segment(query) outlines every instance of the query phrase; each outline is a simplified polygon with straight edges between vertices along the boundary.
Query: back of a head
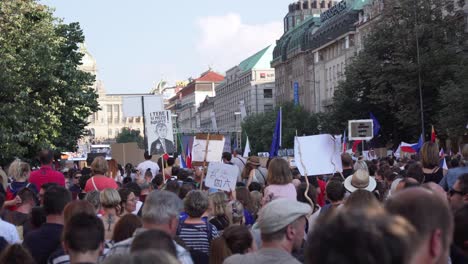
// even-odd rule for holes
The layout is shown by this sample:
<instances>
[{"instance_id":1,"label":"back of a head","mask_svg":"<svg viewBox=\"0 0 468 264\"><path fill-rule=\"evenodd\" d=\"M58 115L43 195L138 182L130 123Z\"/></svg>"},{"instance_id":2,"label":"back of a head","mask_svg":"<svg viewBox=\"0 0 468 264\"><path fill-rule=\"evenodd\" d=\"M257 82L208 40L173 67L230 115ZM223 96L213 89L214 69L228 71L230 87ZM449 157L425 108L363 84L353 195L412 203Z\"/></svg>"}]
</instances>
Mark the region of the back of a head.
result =
<instances>
[{"instance_id":1,"label":"back of a head","mask_svg":"<svg viewBox=\"0 0 468 264\"><path fill-rule=\"evenodd\" d=\"M107 188L100 192L100 202L103 208L115 208L119 206L121 201L120 195L117 190L111 189L112 188Z\"/></svg>"},{"instance_id":2,"label":"back of a head","mask_svg":"<svg viewBox=\"0 0 468 264\"><path fill-rule=\"evenodd\" d=\"M147 160L151 160L152 159L152 155L150 155L148 151L145 151L144 154L144 159Z\"/></svg>"},{"instance_id":3,"label":"back of a head","mask_svg":"<svg viewBox=\"0 0 468 264\"><path fill-rule=\"evenodd\" d=\"M87 193L85 197L85 200L89 202L89 203L93 205L93 206L96 211L100 209L101 205L100 200L100 192L96 190L94 190L92 191Z\"/></svg>"},{"instance_id":4,"label":"back of a head","mask_svg":"<svg viewBox=\"0 0 468 264\"><path fill-rule=\"evenodd\" d=\"M232 154L229 152L223 152L222 155L222 159L226 160L226 161L230 162L232 158Z\"/></svg>"},{"instance_id":5,"label":"back of a head","mask_svg":"<svg viewBox=\"0 0 468 264\"><path fill-rule=\"evenodd\" d=\"M226 207L228 200L228 199L227 195L223 192L216 192L209 195L209 199L212 205L212 214L215 216L221 216L226 215L227 211L226 212Z\"/></svg>"},{"instance_id":6,"label":"back of a head","mask_svg":"<svg viewBox=\"0 0 468 264\"><path fill-rule=\"evenodd\" d=\"M137 229L142 227L142 223L141 219L137 216L132 214L125 214L119 219L114 228L112 239L113 242L116 243L120 242L133 236L133 235L136 230Z\"/></svg>"},{"instance_id":7,"label":"back of a head","mask_svg":"<svg viewBox=\"0 0 468 264\"><path fill-rule=\"evenodd\" d=\"M144 205L142 209L142 218L143 222L154 224L167 224L174 217L178 217L183 208L183 204L177 195L171 192L162 190L160 191L154 191L149 194L146 198Z\"/></svg>"},{"instance_id":8,"label":"back of a head","mask_svg":"<svg viewBox=\"0 0 468 264\"><path fill-rule=\"evenodd\" d=\"M29 176L30 171L30 167L29 164L18 159L17 159L11 163L8 169L8 173L10 177L11 177L16 181L22 181L26 180Z\"/></svg>"},{"instance_id":9,"label":"back of a head","mask_svg":"<svg viewBox=\"0 0 468 264\"><path fill-rule=\"evenodd\" d=\"M191 217L197 218L202 216L208 208L209 204L207 195L203 192L198 190L194 191L192 191L188 194L184 200L184 208L186 213Z\"/></svg>"},{"instance_id":10,"label":"back of a head","mask_svg":"<svg viewBox=\"0 0 468 264\"><path fill-rule=\"evenodd\" d=\"M176 249L175 245L170 235L165 232L160 230L152 229L153 230L148 230L138 234L133 240L130 250L131 253L148 250L162 250L167 252L171 255L175 257L177 256Z\"/></svg>"},{"instance_id":11,"label":"back of a head","mask_svg":"<svg viewBox=\"0 0 468 264\"><path fill-rule=\"evenodd\" d=\"M170 156L167 160L167 165L170 166L174 166L175 162L175 158L171 157Z\"/></svg>"},{"instance_id":12,"label":"back of a head","mask_svg":"<svg viewBox=\"0 0 468 264\"><path fill-rule=\"evenodd\" d=\"M412 187L414 188L405 189L391 196L386 202L385 207L390 213L404 217L415 227L418 233L418 243L419 243L426 239L437 229L441 230L443 236L442 241L447 248L450 243L449 239L450 239L453 228L453 217L447 202L442 200L441 198L432 191L421 187Z\"/></svg>"},{"instance_id":13,"label":"back of a head","mask_svg":"<svg viewBox=\"0 0 468 264\"><path fill-rule=\"evenodd\" d=\"M252 210L253 208L253 206L251 197L250 193L247 188L248 187L237 187L236 190L236 197L238 201L240 201L247 210Z\"/></svg>"},{"instance_id":14,"label":"back of a head","mask_svg":"<svg viewBox=\"0 0 468 264\"><path fill-rule=\"evenodd\" d=\"M43 150L39 152L39 160L42 165L48 165L52 163L54 156L53 157L53 152L49 150Z\"/></svg>"},{"instance_id":15,"label":"back of a head","mask_svg":"<svg viewBox=\"0 0 468 264\"><path fill-rule=\"evenodd\" d=\"M178 260L169 253L162 250L149 250L145 251L137 252L129 255L115 255L108 257L104 260L103 264L181 264Z\"/></svg>"},{"instance_id":16,"label":"back of a head","mask_svg":"<svg viewBox=\"0 0 468 264\"><path fill-rule=\"evenodd\" d=\"M326 193L328 200L332 201L330 202L335 202L343 200L345 196L346 190L342 182L341 182L337 180L332 180L328 182L326 186Z\"/></svg>"},{"instance_id":17,"label":"back of a head","mask_svg":"<svg viewBox=\"0 0 468 264\"><path fill-rule=\"evenodd\" d=\"M64 209L64 223L67 224L67 223L74 215L86 213L87 214L95 215L95 210L92 204L87 201L81 200L74 200L66 205Z\"/></svg>"},{"instance_id":18,"label":"back of a head","mask_svg":"<svg viewBox=\"0 0 468 264\"><path fill-rule=\"evenodd\" d=\"M228 257L234 254L243 254L247 253L253 242L253 238L251 233L247 227L242 225L232 225L225 229L221 236L213 240L211 245L210 256L210 263L221 263Z\"/></svg>"},{"instance_id":19,"label":"back of a head","mask_svg":"<svg viewBox=\"0 0 468 264\"><path fill-rule=\"evenodd\" d=\"M187 194L195 189L195 185L193 183L189 182L185 183L183 183L179 190L178 197L183 200L187 195Z\"/></svg>"},{"instance_id":20,"label":"back of a head","mask_svg":"<svg viewBox=\"0 0 468 264\"><path fill-rule=\"evenodd\" d=\"M339 264L343 263L360 264L378 264L409 263L412 251L412 237L416 233L411 224L403 218L389 215L383 211L377 213L363 210L340 210L330 214L327 217L320 219L320 228L313 229L308 238L305 250L306 254L306 264Z\"/></svg>"},{"instance_id":21,"label":"back of a head","mask_svg":"<svg viewBox=\"0 0 468 264\"><path fill-rule=\"evenodd\" d=\"M432 142L425 142L421 148L420 153L422 165L425 168L431 169L434 168L439 165L439 158L440 160L439 152L439 148L437 144Z\"/></svg>"},{"instance_id":22,"label":"back of a head","mask_svg":"<svg viewBox=\"0 0 468 264\"><path fill-rule=\"evenodd\" d=\"M1 252L0 259L0 263L13 263L30 264L34 264L35 262L28 250L24 248L21 244L11 244Z\"/></svg>"},{"instance_id":23,"label":"back of a head","mask_svg":"<svg viewBox=\"0 0 468 264\"><path fill-rule=\"evenodd\" d=\"M61 215L65 207L72 199L71 194L68 190L61 186L52 186L47 189L44 194L44 202L43 206L46 213L46 215Z\"/></svg>"},{"instance_id":24,"label":"back of a head","mask_svg":"<svg viewBox=\"0 0 468 264\"><path fill-rule=\"evenodd\" d=\"M16 194L21 198L21 204L30 203L34 204L35 206L38 202L38 201L36 193L29 188L30 187L26 187L22 189Z\"/></svg>"},{"instance_id":25,"label":"back of a head","mask_svg":"<svg viewBox=\"0 0 468 264\"><path fill-rule=\"evenodd\" d=\"M351 167L353 163L353 161L351 155L347 153L343 153L341 156L341 159L343 168Z\"/></svg>"},{"instance_id":26,"label":"back of a head","mask_svg":"<svg viewBox=\"0 0 468 264\"><path fill-rule=\"evenodd\" d=\"M268 173L267 180L268 184L275 184L282 185L290 183L292 180L292 175L291 170L287 161L281 158L275 158L270 161L268 169Z\"/></svg>"},{"instance_id":27,"label":"back of a head","mask_svg":"<svg viewBox=\"0 0 468 264\"><path fill-rule=\"evenodd\" d=\"M64 242L66 249L73 252L82 253L103 249L103 244L105 239L104 236L105 235L103 222L95 214L83 213L78 213L71 217L65 226L62 235L62 241Z\"/></svg>"},{"instance_id":28,"label":"back of a head","mask_svg":"<svg viewBox=\"0 0 468 264\"><path fill-rule=\"evenodd\" d=\"M409 164L406 174L406 176L410 178L414 178L416 180L420 183L423 183L425 178L422 166L418 163L414 163L410 165Z\"/></svg>"},{"instance_id":29,"label":"back of a head","mask_svg":"<svg viewBox=\"0 0 468 264\"><path fill-rule=\"evenodd\" d=\"M364 209L374 210L378 210L382 209L382 206L373 193L366 190L360 189L359 189L351 193L351 194L346 200L344 204L344 207L349 210Z\"/></svg>"},{"instance_id":30,"label":"back of a head","mask_svg":"<svg viewBox=\"0 0 468 264\"><path fill-rule=\"evenodd\" d=\"M108 170L108 166L107 162L104 157L98 156L93 161L91 165L91 169L93 173L94 174L105 175Z\"/></svg>"}]
</instances>

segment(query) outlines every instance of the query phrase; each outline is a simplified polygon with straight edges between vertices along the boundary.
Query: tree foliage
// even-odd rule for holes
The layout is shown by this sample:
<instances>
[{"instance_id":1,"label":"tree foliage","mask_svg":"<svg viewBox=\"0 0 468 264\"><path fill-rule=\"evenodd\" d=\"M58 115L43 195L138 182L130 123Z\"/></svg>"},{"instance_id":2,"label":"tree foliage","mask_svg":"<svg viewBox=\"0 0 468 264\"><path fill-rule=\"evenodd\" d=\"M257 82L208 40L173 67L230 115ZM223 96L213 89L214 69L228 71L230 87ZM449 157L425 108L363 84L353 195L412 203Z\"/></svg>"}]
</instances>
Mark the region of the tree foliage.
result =
<instances>
[{"instance_id":1,"label":"tree foliage","mask_svg":"<svg viewBox=\"0 0 468 264\"><path fill-rule=\"evenodd\" d=\"M296 106L292 103L288 103L282 106L282 148L294 148L294 138L296 135L310 135L319 133L319 116L309 113L302 106ZM245 119L242 125L243 132L248 135L251 147L251 153L269 152L272 141L277 115L277 111L273 111L264 113L256 115L251 115Z\"/></svg>"},{"instance_id":2,"label":"tree foliage","mask_svg":"<svg viewBox=\"0 0 468 264\"><path fill-rule=\"evenodd\" d=\"M82 56L78 51L78 44L84 42L84 37L78 23L65 24L54 17L51 10L46 6L40 4L33 0L16 1L12 0L0 1L0 154L0 159L6 160L15 157L29 158L34 156L38 149L46 147L61 150L72 150L76 145L77 139L83 135L88 115L98 110L97 95L91 87L95 77L78 69Z\"/></svg>"},{"instance_id":3,"label":"tree foliage","mask_svg":"<svg viewBox=\"0 0 468 264\"><path fill-rule=\"evenodd\" d=\"M139 130L135 130L128 128L123 128L116 138L116 142L119 143L127 143L136 142L140 148L144 149L145 148L144 143L144 138L140 135L140 131Z\"/></svg>"},{"instance_id":4,"label":"tree foliage","mask_svg":"<svg viewBox=\"0 0 468 264\"><path fill-rule=\"evenodd\" d=\"M382 15L376 19L369 35L365 40L363 49L346 69L345 77L347 81L341 82L335 94L333 108L330 119L334 127L346 127L346 122L352 119L369 118L369 113L373 112L382 125L382 133L387 139L395 142L406 141L415 141L421 133L418 74L419 70L421 75L426 138L430 132L430 125L438 126L453 137L463 135L467 120L466 96L467 72L468 66L465 54L462 51L465 40L463 14L457 7L462 7L464 3L448 0L392 0L386 2ZM418 45L420 58L418 63Z\"/></svg>"}]
</instances>

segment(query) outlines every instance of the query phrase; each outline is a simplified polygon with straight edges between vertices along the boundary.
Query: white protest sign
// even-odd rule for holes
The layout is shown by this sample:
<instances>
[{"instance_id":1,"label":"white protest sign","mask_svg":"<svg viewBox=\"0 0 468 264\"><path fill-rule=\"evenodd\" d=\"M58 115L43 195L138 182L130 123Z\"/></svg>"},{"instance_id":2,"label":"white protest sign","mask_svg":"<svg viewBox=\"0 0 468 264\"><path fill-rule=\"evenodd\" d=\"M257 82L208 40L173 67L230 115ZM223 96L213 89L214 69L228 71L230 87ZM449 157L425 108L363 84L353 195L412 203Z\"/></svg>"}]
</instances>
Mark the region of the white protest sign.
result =
<instances>
[{"instance_id":1,"label":"white protest sign","mask_svg":"<svg viewBox=\"0 0 468 264\"><path fill-rule=\"evenodd\" d=\"M208 153L206 156L206 162L217 162L221 161L222 155L224 148L225 140L224 138L221 140L209 140L208 147ZM192 150L192 162L201 162L205 161L206 146L208 141L204 139L199 139L195 138L193 143Z\"/></svg>"},{"instance_id":2,"label":"white protest sign","mask_svg":"<svg viewBox=\"0 0 468 264\"><path fill-rule=\"evenodd\" d=\"M171 154L175 153L175 149L171 111L145 111L145 117L148 145L148 149L151 155L161 155L166 153Z\"/></svg>"},{"instance_id":3,"label":"white protest sign","mask_svg":"<svg viewBox=\"0 0 468 264\"><path fill-rule=\"evenodd\" d=\"M326 135L320 135L301 137L295 137L294 158L295 162L301 174L305 176L330 174L343 171L341 160L341 141L340 137L334 138L333 136L325 134Z\"/></svg>"},{"instance_id":4,"label":"white protest sign","mask_svg":"<svg viewBox=\"0 0 468 264\"><path fill-rule=\"evenodd\" d=\"M225 191L230 191L235 189L236 187L237 178L239 173L239 169L237 166L229 164L225 164L218 162L211 162L208 167L207 174L205 180L205 184L207 187L219 189Z\"/></svg>"}]
</instances>

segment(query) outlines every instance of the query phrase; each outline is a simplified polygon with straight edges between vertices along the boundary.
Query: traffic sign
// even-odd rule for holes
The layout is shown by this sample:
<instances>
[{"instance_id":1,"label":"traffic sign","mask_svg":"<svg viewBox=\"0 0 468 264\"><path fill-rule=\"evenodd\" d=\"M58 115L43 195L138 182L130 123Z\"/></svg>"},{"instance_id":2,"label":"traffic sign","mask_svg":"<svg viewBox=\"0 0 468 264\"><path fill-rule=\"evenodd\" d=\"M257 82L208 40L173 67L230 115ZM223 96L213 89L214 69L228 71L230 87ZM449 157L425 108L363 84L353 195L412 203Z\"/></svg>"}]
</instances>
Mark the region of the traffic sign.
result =
<instances>
[{"instance_id":1,"label":"traffic sign","mask_svg":"<svg viewBox=\"0 0 468 264\"><path fill-rule=\"evenodd\" d=\"M369 140L373 138L374 137L373 132L373 122L372 118L367 120L350 120L348 121L349 125L349 140Z\"/></svg>"}]
</instances>

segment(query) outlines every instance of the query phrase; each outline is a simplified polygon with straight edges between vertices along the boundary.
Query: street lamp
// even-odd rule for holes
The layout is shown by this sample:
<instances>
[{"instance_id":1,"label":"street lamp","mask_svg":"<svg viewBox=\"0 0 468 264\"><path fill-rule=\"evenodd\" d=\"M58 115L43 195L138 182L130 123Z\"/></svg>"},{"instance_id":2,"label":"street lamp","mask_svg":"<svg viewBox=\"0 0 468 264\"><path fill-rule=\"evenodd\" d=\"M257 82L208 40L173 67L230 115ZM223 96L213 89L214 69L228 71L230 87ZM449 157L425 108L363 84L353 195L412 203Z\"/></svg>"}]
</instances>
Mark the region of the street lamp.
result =
<instances>
[{"instance_id":1,"label":"street lamp","mask_svg":"<svg viewBox=\"0 0 468 264\"><path fill-rule=\"evenodd\" d=\"M241 116L241 112L234 112L234 115L236 120L236 128L237 142L237 146L238 148L242 148L242 130L240 122L241 121L240 116ZM237 125L238 124L237 120L239 120L239 128Z\"/></svg>"}]
</instances>

